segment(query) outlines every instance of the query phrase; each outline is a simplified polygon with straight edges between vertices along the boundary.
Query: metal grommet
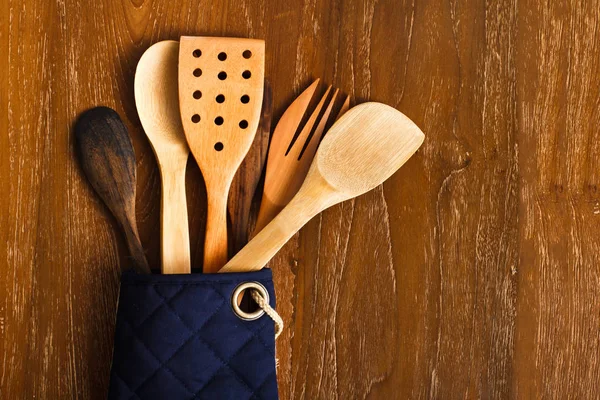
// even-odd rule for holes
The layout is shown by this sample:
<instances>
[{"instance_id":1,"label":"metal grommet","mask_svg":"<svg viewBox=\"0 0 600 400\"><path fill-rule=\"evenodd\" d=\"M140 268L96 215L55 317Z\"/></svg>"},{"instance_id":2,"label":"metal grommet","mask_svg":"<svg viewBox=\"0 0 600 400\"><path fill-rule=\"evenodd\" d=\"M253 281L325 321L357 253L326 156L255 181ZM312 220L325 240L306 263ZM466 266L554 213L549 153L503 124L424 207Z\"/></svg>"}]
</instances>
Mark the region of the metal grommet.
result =
<instances>
[{"instance_id":1,"label":"metal grommet","mask_svg":"<svg viewBox=\"0 0 600 400\"><path fill-rule=\"evenodd\" d=\"M265 313L263 309L259 308L255 311L251 313L247 313L241 309L237 301L240 295L244 290L251 289L257 290L260 294L266 301L268 304L270 301L269 294L267 290L263 285L258 282L252 281L254 282L246 282L241 284L237 286L232 295L231 300L231 304L234 312L240 319L248 321L252 321L258 319Z\"/></svg>"}]
</instances>

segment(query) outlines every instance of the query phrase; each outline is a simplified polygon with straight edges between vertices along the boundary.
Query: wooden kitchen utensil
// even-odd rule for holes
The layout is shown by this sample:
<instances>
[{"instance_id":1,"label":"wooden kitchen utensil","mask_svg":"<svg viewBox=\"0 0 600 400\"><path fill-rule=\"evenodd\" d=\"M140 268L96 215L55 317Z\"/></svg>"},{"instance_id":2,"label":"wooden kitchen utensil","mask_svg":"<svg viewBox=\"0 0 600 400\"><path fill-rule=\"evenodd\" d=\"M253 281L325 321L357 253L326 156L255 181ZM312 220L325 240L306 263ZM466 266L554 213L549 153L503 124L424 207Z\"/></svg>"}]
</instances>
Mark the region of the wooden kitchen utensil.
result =
<instances>
[{"instance_id":1,"label":"wooden kitchen utensil","mask_svg":"<svg viewBox=\"0 0 600 400\"><path fill-rule=\"evenodd\" d=\"M254 235L267 225L289 202L298 191L305 178L319 144L334 103L338 94L338 90L335 91L328 105L320 118L319 117L331 90L331 85L327 90L305 124L299 135L295 137L296 132L314 94L319 84L318 78L290 105L280 119L274 131L269 150L263 195L255 228ZM315 126L315 132L309 136Z\"/></svg>"},{"instance_id":2,"label":"wooden kitchen utensil","mask_svg":"<svg viewBox=\"0 0 600 400\"><path fill-rule=\"evenodd\" d=\"M177 274L190 273L190 247L185 185L185 176L186 166L189 155L189 149L182 126L179 109L177 72L178 73L179 42L169 40L156 43L147 49L139 61L136 70L134 87L136 105L141 122L155 153L161 176L161 270L163 274Z\"/></svg>"},{"instance_id":3,"label":"wooden kitchen utensil","mask_svg":"<svg viewBox=\"0 0 600 400\"><path fill-rule=\"evenodd\" d=\"M253 199L259 182L261 178L268 151L273 105L271 88L267 80L265 79L263 100L259 125L253 144L236 173L229 192L228 207L231 223L230 246L234 255L248 242L249 230L257 215L251 215Z\"/></svg>"},{"instance_id":4,"label":"wooden kitchen utensil","mask_svg":"<svg viewBox=\"0 0 600 400\"><path fill-rule=\"evenodd\" d=\"M295 233L314 216L323 210L333 205L360 195L380 185L404 164L413 155L423 142L424 136L420 129L405 115L391 107L380 103L364 103L351 109L338 121L332 127L321 143L305 181L300 190L287 206L235 256L219 272L241 272L261 269L288 240Z\"/></svg>"},{"instance_id":5,"label":"wooden kitchen utensil","mask_svg":"<svg viewBox=\"0 0 600 400\"><path fill-rule=\"evenodd\" d=\"M140 272L149 273L150 271L138 233L135 214L136 168L135 154L131 140L126 128L117 113L112 109L105 107L97 107L83 113L78 120L75 127L76 146L79 160L86 176L94 189L108 207L123 229L129 250L134 262L134 267Z\"/></svg>"},{"instance_id":6,"label":"wooden kitchen utensil","mask_svg":"<svg viewBox=\"0 0 600 400\"><path fill-rule=\"evenodd\" d=\"M264 40L208 37L183 37L180 41L179 64L179 92L181 119L189 146L202 172L206 185L208 202L206 233L204 252L204 272L216 272L227 262L227 196L235 173L252 144L258 125L263 94L264 76Z\"/></svg>"}]
</instances>

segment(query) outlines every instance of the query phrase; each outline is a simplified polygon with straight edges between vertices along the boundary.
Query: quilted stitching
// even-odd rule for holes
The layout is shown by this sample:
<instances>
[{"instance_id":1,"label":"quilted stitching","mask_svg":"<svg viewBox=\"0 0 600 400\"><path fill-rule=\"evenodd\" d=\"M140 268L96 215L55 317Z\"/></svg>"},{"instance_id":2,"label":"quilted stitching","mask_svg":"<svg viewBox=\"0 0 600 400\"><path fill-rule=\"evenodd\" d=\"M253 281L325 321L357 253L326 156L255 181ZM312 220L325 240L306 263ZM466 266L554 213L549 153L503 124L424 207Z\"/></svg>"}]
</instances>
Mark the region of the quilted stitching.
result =
<instances>
[{"instance_id":1,"label":"quilted stitching","mask_svg":"<svg viewBox=\"0 0 600 400\"><path fill-rule=\"evenodd\" d=\"M274 328L273 323L266 315L255 321L244 321L236 317L229 304L231 294L238 284L249 281L258 281L266 287L270 295L272 307L276 305L270 269L256 272L240 274L188 275L138 275L134 273L125 273L122 279L109 393L109 398L122 400L165 399L277 399L274 347Z\"/></svg>"}]
</instances>

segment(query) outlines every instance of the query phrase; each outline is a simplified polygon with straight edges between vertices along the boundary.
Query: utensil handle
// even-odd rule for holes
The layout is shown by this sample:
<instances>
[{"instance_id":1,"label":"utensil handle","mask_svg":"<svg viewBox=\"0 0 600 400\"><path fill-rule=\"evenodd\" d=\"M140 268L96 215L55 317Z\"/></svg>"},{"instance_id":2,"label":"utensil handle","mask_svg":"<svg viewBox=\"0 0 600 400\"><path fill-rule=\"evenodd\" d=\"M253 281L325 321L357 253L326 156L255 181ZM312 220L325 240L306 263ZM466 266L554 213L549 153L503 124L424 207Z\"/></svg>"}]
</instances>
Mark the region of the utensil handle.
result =
<instances>
[{"instance_id":1,"label":"utensil handle","mask_svg":"<svg viewBox=\"0 0 600 400\"><path fill-rule=\"evenodd\" d=\"M137 225L135 221L130 221L129 227L123 224L122 227L124 231L128 248L130 255L133 259L134 265L134 269L141 273L149 273L151 272L141 243L139 237L137 229Z\"/></svg>"},{"instance_id":2,"label":"utensil handle","mask_svg":"<svg viewBox=\"0 0 600 400\"><path fill-rule=\"evenodd\" d=\"M311 195L304 195L301 190L273 220L269 223L239 252L218 272L246 272L262 269L288 240L312 218L326 207Z\"/></svg>"},{"instance_id":3,"label":"utensil handle","mask_svg":"<svg viewBox=\"0 0 600 400\"><path fill-rule=\"evenodd\" d=\"M227 263L228 255L227 220L227 198L229 189L229 185L216 185L209 187L207 186L207 218L204 251L204 258L203 273L213 273L217 272Z\"/></svg>"},{"instance_id":4,"label":"utensil handle","mask_svg":"<svg viewBox=\"0 0 600 400\"><path fill-rule=\"evenodd\" d=\"M186 274L191 272L190 260L189 228L185 184L185 174L180 172L186 169L182 168L178 173L161 173L162 184L161 207L161 257L162 261L161 272L164 274Z\"/></svg>"}]
</instances>

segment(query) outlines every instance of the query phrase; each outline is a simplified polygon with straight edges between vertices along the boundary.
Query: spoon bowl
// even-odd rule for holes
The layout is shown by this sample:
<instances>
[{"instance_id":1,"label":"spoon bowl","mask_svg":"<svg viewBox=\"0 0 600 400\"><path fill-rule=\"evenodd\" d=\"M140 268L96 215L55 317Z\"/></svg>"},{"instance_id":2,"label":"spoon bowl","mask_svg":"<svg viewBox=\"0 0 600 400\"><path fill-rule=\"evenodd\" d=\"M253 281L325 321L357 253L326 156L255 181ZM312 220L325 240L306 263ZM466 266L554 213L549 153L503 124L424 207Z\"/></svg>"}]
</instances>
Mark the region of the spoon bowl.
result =
<instances>
[{"instance_id":1,"label":"spoon bowl","mask_svg":"<svg viewBox=\"0 0 600 400\"><path fill-rule=\"evenodd\" d=\"M309 174L317 174L323 179L340 195L344 195L350 199L373 189L385 181L405 163L420 146L424 140L424 135L414 122L400 112L384 104L371 102L355 106L341 118L339 122L333 125L323 140L316 155Z\"/></svg>"}]
</instances>

